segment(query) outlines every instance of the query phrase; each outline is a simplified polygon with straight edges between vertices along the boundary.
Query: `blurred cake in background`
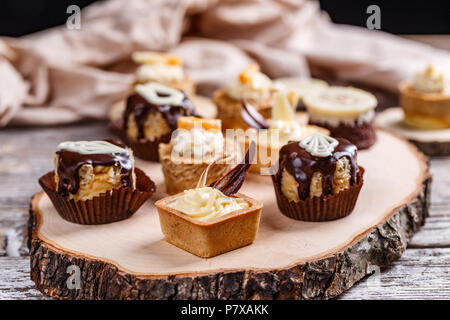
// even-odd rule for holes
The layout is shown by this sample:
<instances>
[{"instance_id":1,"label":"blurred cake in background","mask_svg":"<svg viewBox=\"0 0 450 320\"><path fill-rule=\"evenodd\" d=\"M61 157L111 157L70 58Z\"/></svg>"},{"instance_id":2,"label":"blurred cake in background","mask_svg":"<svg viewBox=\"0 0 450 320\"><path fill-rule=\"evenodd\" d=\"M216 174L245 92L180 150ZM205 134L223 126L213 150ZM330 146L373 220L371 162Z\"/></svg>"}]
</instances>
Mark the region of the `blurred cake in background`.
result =
<instances>
[{"instance_id":1,"label":"blurred cake in background","mask_svg":"<svg viewBox=\"0 0 450 320\"><path fill-rule=\"evenodd\" d=\"M186 76L184 73L181 59L173 54L145 51L137 51L132 54L132 59L138 66L136 73L136 79L137 83L142 84L149 82L157 82L184 92L189 96L193 96L195 93L195 85L192 79Z\"/></svg>"},{"instance_id":2,"label":"blurred cake in background","mask_svg":"<svg viewBox=\"0 0 450 320\"><path fill-rule=\"evenodd\" d=\"M312 78L308 78L304 77L305 78L281 78L274 80L275 87L278 87L289 91L293 91L297 94L298 98L297 104L296 106L296 110L301 111L305 111L305 106L303 102L303 98L306 93L323 89L325 89L328 87L328 83L322 80Z\"/></svg>"},{"instance_id":3,"label":"blurred cake in background","mask_svg":"<svg viewBox=\"0 0 450 320\"><path fill-rule=\"evenodd\" d=\"M426 129L439 129L450 128L450 83L447 75L438 70L430 64L424 71L417 73L413 81L406 81L400 84L399 88L400 92L400 103L405 115L404 122L409 125L417 128Z\"/></svg>"},{"instance_id":4,"label":"blurred cake in background","mask_svg":"<svg viewBox=\"0 0 450 320\"><path fill-rule=\"evenodd\" d=\"M124 142L132 148L136 156L146 160L154 161L158 161L158 147L160 143L165 143L169 142L173 131L177 128L178 118L184 116L191 116L195 115L194 107L185 92L154 82L143 84L137 84L134 92L126 99L126 106L121 118L111 122L110 127Z\"/></svg>"},{"instance_id":5,"label":"blurred cake in background","mask_svg":"<svg viewBox=\"0 0 450 320\"><path fill-rule=\"evenodd\" d=\"M258 112L262 114L266 118L270 117L272 104L272 95L274 88L271 79L261 72L258 64L252 64L241 73L236 81L225 88L217 90L214 94L213 100L217 107L218 117L222 120L222 124L225 129L233 129L245 127L240 116L240 110L243 99L254 106Z\"/></svg>"},{"instance_id":6,"label":"blurred cake in background","mask_svg":"<svg viewBox=\"0 0 450 320\"><path fill-rule=\"evenodd\" d=\"M345 138L358 147L358 149L366 149L371 147L376 141L376 134L374 124L375 109L377 105L377 100L375 96L370 93L363 90L350 87L342 87L337 86L309 92L304 95L303 100L309 115L309 123L315 125L328 129L332 137Z\"/></svg>"}]
</instances>

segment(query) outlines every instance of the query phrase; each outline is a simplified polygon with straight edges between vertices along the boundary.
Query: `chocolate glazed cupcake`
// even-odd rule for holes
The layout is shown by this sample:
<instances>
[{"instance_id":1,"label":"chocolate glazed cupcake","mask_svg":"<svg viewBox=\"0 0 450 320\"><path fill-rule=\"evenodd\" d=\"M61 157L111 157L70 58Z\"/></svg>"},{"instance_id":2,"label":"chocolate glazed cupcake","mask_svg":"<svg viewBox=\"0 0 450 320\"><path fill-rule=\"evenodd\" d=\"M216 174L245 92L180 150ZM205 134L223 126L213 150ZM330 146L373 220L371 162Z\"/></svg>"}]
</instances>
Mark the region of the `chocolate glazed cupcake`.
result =
<instances>
[{"instance_id":1,"label":"chocolate glazed cupcake","mask_svg":"<svg viewBox=\"0 0 450 320\"><path fill-rule=\"evenodd\" d=\"M285 215L294 219L308 221L323 221L332 220L344 217L350 214L354 208L361 188L363 184L363 177L364 169L356 164L357 148L347 140L342 138L333 139L318 132L299 142L291 142L281 148L277 172L272 177L279 209Z\"/></svg>"},{"instance_id":2,"label":"chocolate glazed cupcake","mask_svg":"<svg viewBox=\"0 0 450 320\"><path fill-rule=\"evenodd\" d=\"M358 89L350 87L331 87L309 92L304 96L303 101L308 111L310 124L320 126L328 129L333 137L339 137L347 139L361 150L370 148L376 141L376 133L374 125L375 109L377 102L376 98L371 93Z\"/></svg>"},{"instance_id":3,"label":"chocolate glazed cupcake","mask_svg":"<svg viewBox=\"0 0 450 320\"><path fill-rule=\"evenodd\" d=\"M126 102L126 108L123 114L123 118L110 123L110 129L118 135L126 144L132 148L136 156L146 160L155 161L159 161L158 152L158 147L160 143L169 143L172 133L177 127L178 118L182 116L195 116L194 106L184 92L153 82L147 84L135 86L136 92L129 96Z\"/></svg>"},{"instance_id":4,"label":"chocolate glazed cupcake","mask_svg":"<svg viewBox=\"0 0 450 320\"><path fill-rule=\"evenodd\" d=\"M92 141L64 142L59 145L55 158L55 170L46 174L39 179L40 184L49 197L61 217L71 222L82 224L101 224L113 222L128 218L155 192L155 184L142 171L134 167L134 159L131 150L119 142L112 140L104 141Z\"/></svg>"}]
</instances>

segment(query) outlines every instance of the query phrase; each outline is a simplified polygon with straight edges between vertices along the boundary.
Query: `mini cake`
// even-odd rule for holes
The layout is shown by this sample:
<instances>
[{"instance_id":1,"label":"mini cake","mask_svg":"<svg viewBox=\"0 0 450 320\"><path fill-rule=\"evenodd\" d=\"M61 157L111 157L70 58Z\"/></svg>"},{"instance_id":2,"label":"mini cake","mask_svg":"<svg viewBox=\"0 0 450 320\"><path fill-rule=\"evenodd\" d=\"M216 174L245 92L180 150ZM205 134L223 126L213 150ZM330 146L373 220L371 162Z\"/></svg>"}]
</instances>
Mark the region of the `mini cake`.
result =
<instances>
[{"instance_id":1,"label":"mini cake","mask_svg":"<svg viewBox=\"0 0 450 320\"><path fill-rule=\"evenodd\" d=\"M82 141L74 142L70 141L59 144L54 161L55 165L55 170L48 173L40 178L39 182L51 200L61 217L69 221L81 224L100 224L118 221L130 217L151 195L155 190L155 185L142 171L134 167L134 159L131 150L121 143L113 140L105 140L103 141Z\"/></svg>"},{"instance_id":2,"label":"mini cake","mask_svg":"<svg viewBox=\"0 0 450 320\"><path fill-rule=\"evenodd\" d=\"M294 219L308 221L322 221L338 219L350 214L355 206L360 190L363 184L363 177L364 169L358 166L356 161L357 153L357 147L341 137L336 139L319 133L315 133L299 142L292 142L282 147L280 152L277 172L272 176L278 207L283 214Z\"/></svg>"},{"instance_id":3,"label":"mini cake","mask_svg":"<svg viewBox=\"0 0 450 320\"><path fill-rule=\"evenodd\" d=\"M191 98L195 93L195 85L192 79L184 75L184 72L182 66L182 62L180 58L171 54L146 51L140 51L132 53L132 60L139 65L136 71L136 77L137 83L142 84L150 82L157 82L184 92Z\"/></svg>"},{"instance_id":4,"label":"mini cake","mask_svg":"<svg viewBox=\"0 0 450 320\"><path fill-rule=\"evenodd\" d=\"M321 90L328 88L327 82L318 79L310 78L279 78L274 81L275 86L285 90L294 91L298 96L298 100L296 104L296 110L301 111L306 110L303 100L304 95L309 92Z\"/></svg>"},{"instance_id":5,"label":"mini cake","mask_svg":"<svg viewBox=\"0 0 450 320\"><path fill-rule=\"evenodd\" d=\"M231 169L231 165L235 160L238 153L234 148L233 143L225 143L221 129L221 121L217 119L204 119L192 117L180 117L178 121L178 128L173 135L169 144L159 144L159 156L165 180L166 190L167 194L175 194L195 187L199 178L208 165L216 159L226 156L227 160L215 165L210 168L208 176L207 184L211 183L221 177Z\"/></svg>"},{"instance_id":6,"label":"mini cake","mask_svg":"<svg viewBox=\"0 0 450 320\"><path fill-rule=\"evenodd\" d=\"M266 122L262 116L250 105L244 102L241 113L244 121L247 125L256 130L247 130L244 137L239 140L245 141L245 148L248 148L251 141L255 141L257 148L257 159L250 169L254 173L270 174L262 168L267 168L278 161L278 155L281 147L291 141L300 140L316 132L320 132L324 134L329 134L329 130L312 125L301 125L295 120L294 108L291 102L296 101L297 95L293 92L285 93L280 91L273 94L274 105L272 109L272 118Z\"/></svg>"},{"instance_id":7,"label":"mini cake","mask_svg":"<svg viewBox=\"0 0 450 320\"><path fill-rule=\"evenodd\" d=\"M218 117L222 120L222 124L225 129L247 128L240 117L241 101L244 100L251 104L265 117L270 117L272 102L272 93L274 89L271 81L267 76L260 72L258 65L252 64L240 74L238 79L227 88L218 90L214 93L213 102L217 105Z\"/></svg>"},{"instance_id":8,"label":"mini cake","mask_svg":"<svg viewBox=\"0 0 450 320\"><path fill-rule=\"evenodd\" d=\"M247 153L244 164L240 164L217 182L208 187L204 185L208 168L201 178L197 187L169 197L158 200L155 204L158 211L162 231L165 236L166 241L182 249L200 257L208 258L251 244L255 239L258 229L262 207L261 203L244 195L237 193L243 182L249 166L249 154Z\"/></svg>"},{"instance_id":9,"label":"mini cake","mask_svg":"<svg viewBox=\"0 0 450 320\"><path fill-rule=\"evenodd\" d=\"M407 81L400 84L399 88L400 92L400 104L404 112L405 116L404 120L406 124L417 128L426 129L441 129L450 128L450 85L449 80L445 78L444 74L438 71L431 65L423 72L421 72L416 75L414 82Z\"/></svg>"},{"instance_id":10,"label":"mini cake","mask_svg":"<svg viewBox=\"0 0 450 320\"><path fill-rule=\"evenodd\" d=\"M123 113L123 118L116 121L110 124L110 128L123 140L131 147L137 156L143 159L153 161L158 161L158 147L160 143L165 143L169 142L173 131L177 128L178 117L185 116L195 115L194 106L185 94L181 91L156 83L152 82L144 85L137 85L135 88L136 92L129 96L126 102L126 107Z\"/></svg>"},{"instance_id":11,"label":"mini cake","mask_svg":"<svg viewBox=\"0 0 450 320\"><path fill-rule=\"evenodd\" d=\"M307 109L309 116L309 123L327 128L330 132L331 136L345 138L358 147L358 149L366 149L371 147L376 141L376 134L374 126L374 118L375 114L374 110L377 104L377 100L374 95L362 90L350 87L329 87L329 88L310 92L305 94L303 101Z\"/></svg>"}]
</instances>

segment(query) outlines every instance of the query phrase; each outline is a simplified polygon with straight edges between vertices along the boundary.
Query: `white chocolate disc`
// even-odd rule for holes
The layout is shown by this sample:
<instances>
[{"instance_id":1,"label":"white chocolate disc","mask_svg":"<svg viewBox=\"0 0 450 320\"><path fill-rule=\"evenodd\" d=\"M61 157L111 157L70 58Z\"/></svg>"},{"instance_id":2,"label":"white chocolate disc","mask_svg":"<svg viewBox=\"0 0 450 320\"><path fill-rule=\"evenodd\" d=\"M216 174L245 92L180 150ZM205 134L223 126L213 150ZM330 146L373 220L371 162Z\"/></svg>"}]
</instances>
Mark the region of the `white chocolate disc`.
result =
<instances>
[{"instance_id":1,"label":"white chocolate disc","mask_svg":"<svg viewBox=\"0 0 450 320\"><path fill-rule=\"evenodd\" d=\"M335 148L339 143L336 139L318 132L316 132L299 142L299 146L304 149L313 156L325 157L331 155Z\"/></svg>"},{"instance_id":2,"label":"white chocolate disc","mask_svg":"<svg viewBox=\"0 0 450 320\"><path fill-rule=\"evenodd\" d=\"M59 150L64 150L74 152L81 154L110 154L121 153L125 151L125 149L111 143L104 141L98 140L100 141L68 141L60 143L57 148L59 152Z\"/></svg>"},{"instance_id":3,"label":"white chocolate disc","mask_svg":"<svg viewBox=\"0 0 450 320\"><path fill-rule=\"evenodd\" d=\"M151 82L146 84L139 84L135 86L135 91L144 98L150 103L156 105L168 105L177 106L182 104L184 98L184 94L180 91L170 87L154 82Z\"/></svg>"},{"instance_id":4,"label":"white chocolate disc","mask_svg":"<svg viewBox=\"0 0 450 320\"><path fill-rule=\"evenodd\" d=\"M318 79L310 78L279 78L274 81L275 88L276 87L280 86L280 88L284 88L286 90L293 91L297 93L301 98L307 93L313 91L322 90L320 89L328 88L327 82Z\"/></svg>"},{"instance_id":5,"label":"white chocolate disc","mask_svg":"<svg viewBox=\"0 0 450 320\"><path fill-rule=\"evenodd\" d=\"M377 100L375 96L370 93L363 90L350 87L341 87L335 86L306 93L303 98L303 102L310 113L339 117L355 117L367 112L375 108L377 104Z\"/></svg>"}]
</instances>

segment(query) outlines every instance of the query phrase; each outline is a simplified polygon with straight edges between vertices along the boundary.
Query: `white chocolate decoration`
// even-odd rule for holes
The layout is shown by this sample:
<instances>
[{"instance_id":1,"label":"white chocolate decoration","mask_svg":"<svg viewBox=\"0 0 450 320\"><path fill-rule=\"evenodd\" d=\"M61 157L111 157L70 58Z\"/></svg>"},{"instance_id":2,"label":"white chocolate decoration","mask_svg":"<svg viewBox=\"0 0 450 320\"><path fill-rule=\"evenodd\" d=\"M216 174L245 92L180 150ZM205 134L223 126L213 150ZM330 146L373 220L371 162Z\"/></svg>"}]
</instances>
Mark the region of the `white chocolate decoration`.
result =
<instances>
[{"instance_id":1,"label":"white chocolate decoration","mask_svg":"<svg viewBox=\"0 0 450 320\"><path fill-rule=\"evenodd\" d=\"M287 142L289 140L295 140L299 139L302 135L302 130L299 124L295 120L294 111L288 99L286 94L283 92L275 92L274 95L274 105L272 109L272 118L269 123L271 124L269 129L272 134L276 129L280 136L281 141Z\"/></svg>"},{"instance_id":2,"label":"white chocolate decoration","mask_svg":"<svg viewBox=\"0 0 450 320\"><path fill-rule=\"evenodd\" d=\"M189 216L194 219L201 221L209 221L235 211L248 208L249 204L245 200L237 198L229 197L224 194L219 190L211 187L202 187L194 189L186 190L185 189L184 194L168 205L169 208L175 209Z\"/></svg>"},{"instance_id":3,"label":"white chocolate decoration","mask_svg":"<svg viewBox=\"0 0 450 320\"><path fill-rule=\"evenodd\" d=\"M339 142L335 139L329 136L325 135L321 133L314 133L306 138L299 142L299 146L304 149L313 156L323 157L330 156Z\"/></svg>"},{"instance_id":4,"label":"white chocolate decoration","mask_svg":"<svg viewBox=\"0 0 450 320\"><path fill-rule=\"evenodd\" d=\"M425 71L417 73L413 85L413 89L418 92L429 93L434 93L443 91L445 87L445 82L444 75L433 67L433 65L429 65Z\"/></svg>"},{"instance_id":5,"label":"white chocolate decoration","mask_svg":"<svg viewBox=\"0 0 450 320\"><path fill-rule=\"evenodd\" d=\"M145 84L139 84L135 86L135 91L144 98L150 103L156 105L170 105L174 106L181 105L184 98L184 94L180 91L170 87L165 86L161 84L152 82Z\"/></svg>"},{"instance_id":6,"label":"white chocolate decoration","mask_svg":"<svg viewBox=\"0 0 450 320\"><path fill-rule=\"evenodd\" d=\"M111 143L104 141L98 140L100 141L68 141L60 143L57 148L58 151L63 150L74 152L81 154L111 154L122 153L126 151L125 149Z\"/></svg>"}]
</instances>

